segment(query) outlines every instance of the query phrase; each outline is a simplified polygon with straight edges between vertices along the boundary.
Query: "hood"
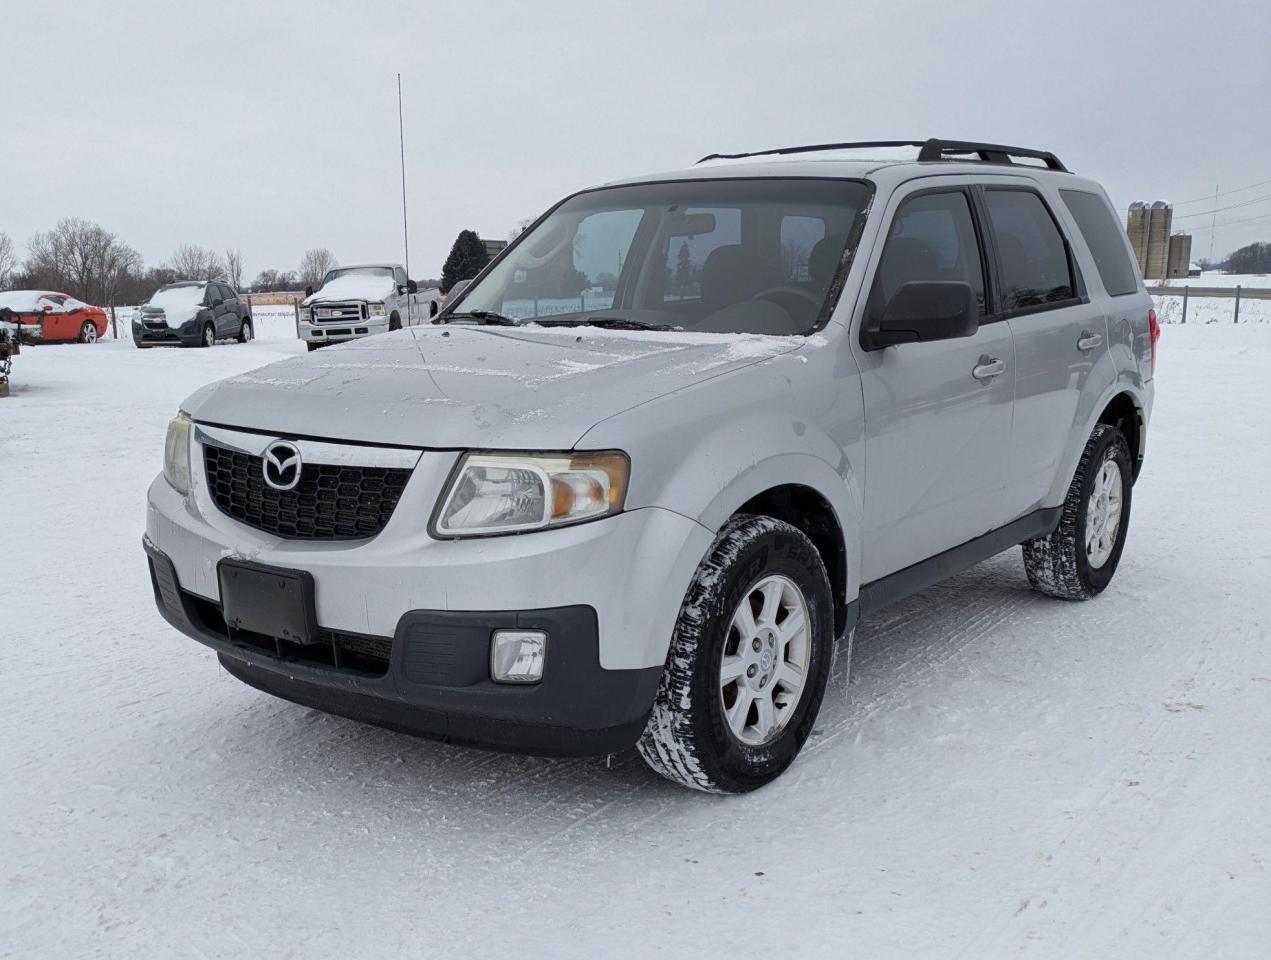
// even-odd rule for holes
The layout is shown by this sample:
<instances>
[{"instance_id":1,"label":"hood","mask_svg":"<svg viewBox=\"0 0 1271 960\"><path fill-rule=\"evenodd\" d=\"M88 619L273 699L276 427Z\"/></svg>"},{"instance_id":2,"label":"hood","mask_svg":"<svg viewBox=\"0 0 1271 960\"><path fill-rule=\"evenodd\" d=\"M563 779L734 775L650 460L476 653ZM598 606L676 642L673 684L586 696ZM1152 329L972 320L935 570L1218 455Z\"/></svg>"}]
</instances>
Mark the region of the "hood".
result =
<instances>
[{"instance_id":1,"label":"hood","mask_svg":"<svg viewBox=\"0 0 1271 960\"><path fill-rule=\"evenodd\" d=\"M354 300L378 302L393 294L395 286L391 277L378 276L362 274L352 274L335 278L302 302L302 306L325 302L336 302Z\"/></svg>"},{"instance_id":2,"label":"hood","mask_svg":"<svg viewBox=\"0 0 1271 960\"><path fill-rule=\"evenodd\" d=\"M609 331L580 328L427 326L369 337L280 362L203 387L181 406L198 421L291 435L433 448L568 449L597 422L640 404L712 377L793 351L807 341L801 337Z\"/></svg>"},{"instance_id":3,"label":"hood","mask_svg":"<svg viewBox=\"0 0 1271 960\"><path fill-rule=\"evenodd\" d=\"M199 305L183 305L175 304L164 307L145 304L138 309L142 319L157 319L161 318L170 326L178 326L197 317L203 308Z\"/></svg>"}]
</instances>

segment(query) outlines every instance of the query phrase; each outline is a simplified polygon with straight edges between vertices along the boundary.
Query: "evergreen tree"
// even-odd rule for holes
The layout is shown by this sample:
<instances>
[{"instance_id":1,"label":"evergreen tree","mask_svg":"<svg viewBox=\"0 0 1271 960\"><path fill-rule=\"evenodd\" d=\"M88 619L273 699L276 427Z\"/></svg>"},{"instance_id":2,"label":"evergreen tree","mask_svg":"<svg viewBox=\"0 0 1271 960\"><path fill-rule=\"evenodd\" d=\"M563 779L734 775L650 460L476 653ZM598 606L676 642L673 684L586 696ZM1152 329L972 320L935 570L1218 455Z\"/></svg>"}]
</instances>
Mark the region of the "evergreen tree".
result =
<instances>
[{"instance_id":1,"label":"evergreen tree","mask_svg":"<svg viewBox=\"0 0 1271 960\"><path fill-rule=\"evenodd\" d=\"M459 233L443 266L440 288L442 293L446 293L459 281L475 277L489 262L490 258L483 244L475 231L465 229Z\"/></svg>"},{"instance_id":2,"label":"evergreen tree","mask_svg":"<svg viewBox=\"0 0 1271 960\"><path fill-rule=\"evenodd\" d=\"M687 241L683 241L678 251L675 275L675 282L681 294L687 293L693 282L693 266L690 252Z\"/></svg>"}]
</instances>

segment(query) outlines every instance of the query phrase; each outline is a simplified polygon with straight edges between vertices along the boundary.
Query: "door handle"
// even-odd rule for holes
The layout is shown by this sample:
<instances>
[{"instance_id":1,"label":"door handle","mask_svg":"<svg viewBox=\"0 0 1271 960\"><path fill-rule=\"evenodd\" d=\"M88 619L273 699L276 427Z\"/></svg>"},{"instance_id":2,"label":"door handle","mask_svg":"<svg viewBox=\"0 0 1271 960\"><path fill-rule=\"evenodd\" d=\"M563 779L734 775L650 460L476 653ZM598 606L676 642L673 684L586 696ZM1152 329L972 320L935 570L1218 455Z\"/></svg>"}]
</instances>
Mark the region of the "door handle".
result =
<instances>
[{"instance_id":1,"label":"door handle","mask_svg":"<svg viewBox=\"0 0 1271 960\"><path fill-rule=\"evenodd\" d=\"M972 374L975 379L984 382L988 381L1002 374L1006 368L1005 363L999 359L981 356L979 362L973 369Z\"/></svg>"},{"instance_id":2,"label":"door handle","mask_svg":"<svg viewBox=\"0 0 1271 960\"><path fill-rule=\"evenodd\" d=\"M1102 335L1083 330L1082 336L1077 340L1077 348L1081 351L1086 352L1094 349L1102 344L1103 340Z\"/></svg>"}]
</instances>

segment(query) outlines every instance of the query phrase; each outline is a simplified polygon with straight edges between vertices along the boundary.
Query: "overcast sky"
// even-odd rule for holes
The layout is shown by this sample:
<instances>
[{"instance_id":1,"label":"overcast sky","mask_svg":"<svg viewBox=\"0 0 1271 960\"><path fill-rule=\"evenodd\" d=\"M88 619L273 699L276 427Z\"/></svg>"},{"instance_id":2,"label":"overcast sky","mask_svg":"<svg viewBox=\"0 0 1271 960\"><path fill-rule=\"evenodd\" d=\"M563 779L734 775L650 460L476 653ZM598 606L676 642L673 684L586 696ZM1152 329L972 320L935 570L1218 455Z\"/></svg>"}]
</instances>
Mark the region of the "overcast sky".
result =
<instances>
[{"instance_id":1,"label":"overcast sky","mask_svg":"<svg viewBox=\"0 0 1271 960\"><path fill-rule=\"evenodd\" d=\"M5 0L0 5L0 227L24 254L30 235L71 214L101 222L157 265L181 242L242 250L248 277L267 267L294 269L306 247L328 246L342 262L402 258L395 73L404 83L412 276L435 276L458 230L469 227L497 239L568 192L596 182L687 165L705 153L824 141L945 136L1051 148L1074 170L1101 180L1121 210L1134 199L1189 200L1270 179L1271 3L1114 0L978 2L627 2L424 3L123 0L112 4ZM1271 235L1271 200L1223 211L1218 222L1262 218L1219 228L1215 254ZM1209 253L1209 227L1212 199L1177 207L1175 225L1195 229L1194 257ZM1269 184L1221 199L1218 207L1271 195Z\"/></svg>"}]
</instances>

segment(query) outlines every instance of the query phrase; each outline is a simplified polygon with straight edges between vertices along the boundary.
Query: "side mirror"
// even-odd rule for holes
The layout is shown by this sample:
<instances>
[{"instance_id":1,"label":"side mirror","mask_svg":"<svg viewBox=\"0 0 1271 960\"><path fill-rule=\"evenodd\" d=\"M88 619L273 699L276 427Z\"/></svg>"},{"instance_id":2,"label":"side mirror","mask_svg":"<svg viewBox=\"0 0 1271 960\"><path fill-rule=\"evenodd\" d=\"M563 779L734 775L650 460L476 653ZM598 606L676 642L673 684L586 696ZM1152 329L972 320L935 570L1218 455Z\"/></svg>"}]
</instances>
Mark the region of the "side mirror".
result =
<instances>
[{"instance_id":1,"label":"side mirror","mask_svg":"<svg viewBox=\"0 0 1271 960\"><path fill-rule=\"evenodd\" d=\"M879 349L890 345L918 342L928 342L974 336L979 327L974 294L968 283L949 281L911 281L903 284L889 300L881 317L866 326L864 339L867 349Z\"/></svg>"},{"instance_id":2,"label":"side mirror","mask_svg":"<svg viewBox=\"0 0 1271 960\"><path fill-rule=\"evenodd\" d=\"M313 295L314 289L312 285L307 285L305 288L305 294L306 298Z\"/></svg>"},{"instance_id":3,"label":"side mirror","mask_svg":"<svg viewBox=\"0 0 1271 960\"><path fill-rule=\"evenodd\" d=\"M49 313L53 312L54 307L50 304L45 304L43 308L43 313Z\"/></svg>"},{"instance_id":4,"label":"side mirror","mask_svg":"<svg viewBox=\"0 0 1271 960\"><path fill-rule=\"evenodd\" d=\"M406 287L408 294L418 294L418 286L416 281L412 280L408 280Z\"/></svg>"}]
</instances>

